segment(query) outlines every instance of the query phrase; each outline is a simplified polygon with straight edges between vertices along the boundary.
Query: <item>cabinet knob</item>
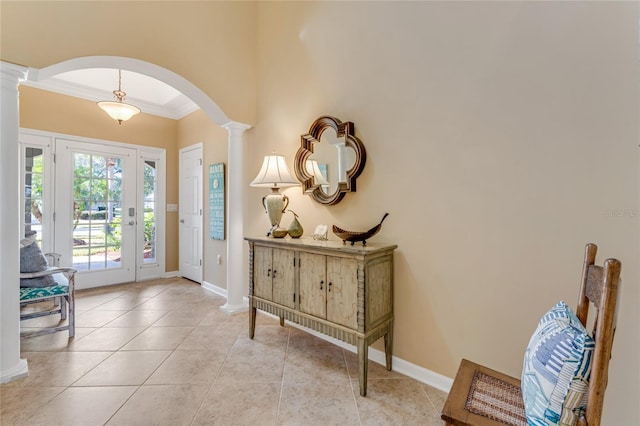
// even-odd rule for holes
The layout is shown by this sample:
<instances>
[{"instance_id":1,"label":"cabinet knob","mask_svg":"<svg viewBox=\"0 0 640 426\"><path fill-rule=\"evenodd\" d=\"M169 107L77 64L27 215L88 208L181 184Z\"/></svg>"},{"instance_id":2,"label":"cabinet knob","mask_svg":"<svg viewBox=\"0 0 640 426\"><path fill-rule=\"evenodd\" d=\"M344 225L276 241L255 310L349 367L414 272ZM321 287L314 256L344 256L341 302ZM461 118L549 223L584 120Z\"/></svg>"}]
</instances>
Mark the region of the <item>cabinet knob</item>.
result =
<instances>
[{"instance_id":1,"label":"cabinet knob","mask_svg":"<svg viewBox=\"0 0 640 426\"><path fill-rule=\"evenodd\" d=\"M323 286L324 282L322 279L320 282L320 290L323 290Z\"/></svg>"},{"instance_id":2,"label":"cabinet knob","mask_svg":"<svg viewBox=\"0 0 640 426\"><path fill-rule=\"evenodd\" d=\"M267 277L271 277L271 269L269 268L267 272Z\"/></svg>"},{"instance_id":3,"label":"cabinet knob","mask_svg":"<svg viewBox=\"0 0 640 426\"><path fill-rule=\"evenodd\" d=\"M274 268L273 273L273 278L275 278L276 272L277 272Z\"/></svg>"},{"instance_id":4,"label":"cabinet knob","mask_svg":"<svg viewBox=\"0 0 640 426\"><path fill-rule=\"evenodd\" d=\"M332 282L329 282L328 285L329 286L328 289L329 293L331 290Z\"/></svg>"}]
</instances>

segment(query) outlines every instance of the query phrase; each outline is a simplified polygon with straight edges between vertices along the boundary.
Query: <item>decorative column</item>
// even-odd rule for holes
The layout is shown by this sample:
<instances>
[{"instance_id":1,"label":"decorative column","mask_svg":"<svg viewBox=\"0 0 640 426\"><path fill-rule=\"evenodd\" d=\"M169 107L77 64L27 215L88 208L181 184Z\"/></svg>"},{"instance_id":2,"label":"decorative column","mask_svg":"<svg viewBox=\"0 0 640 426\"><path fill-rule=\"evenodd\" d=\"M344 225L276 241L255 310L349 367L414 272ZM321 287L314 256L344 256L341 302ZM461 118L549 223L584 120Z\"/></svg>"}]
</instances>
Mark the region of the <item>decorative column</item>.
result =
<instances>
[{"instance_id":1,"label":"decorative column","mask_svg":"<svg viewBox=\"0 0 640 426\"><path fill-rule=\"evenodd\" d=\"M243 261L245 252L244 231L244 210L245 190L248 185L244 181L244 157L243 153L244 143L244 132L251 126L232 121L222 126L229 132L228 145L228 192L227 215L228 230L227 237L227 302L219 308L230 315L245 311L249 308L243 302L243 295L244 271L246 267Z\"/></svg>"},{"instance_id":2,"label":"decorative column","mask_svg":"<svg viewBox=\"0 0 640 426\"><path fill-rule=\"evenodd\" d=\"M0 61L1 86L0 97L0 198L4 207L0 210L0 382L5 383L28 376L27 360L20 359L19 284L19 269L20 209L15 206L20 206L19 185L19 125L18 84L27 78L27 68Z\"/></svg>"}]
</instances>

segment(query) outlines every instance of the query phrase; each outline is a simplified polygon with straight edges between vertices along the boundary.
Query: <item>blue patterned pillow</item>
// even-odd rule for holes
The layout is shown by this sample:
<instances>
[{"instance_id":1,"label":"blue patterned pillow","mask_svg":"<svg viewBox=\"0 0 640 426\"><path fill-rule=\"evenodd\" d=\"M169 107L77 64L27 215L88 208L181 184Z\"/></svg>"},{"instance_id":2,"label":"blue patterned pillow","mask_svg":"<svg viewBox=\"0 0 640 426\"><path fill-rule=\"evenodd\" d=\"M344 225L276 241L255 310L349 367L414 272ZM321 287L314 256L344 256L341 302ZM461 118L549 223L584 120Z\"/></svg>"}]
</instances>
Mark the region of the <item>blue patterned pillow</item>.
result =
<instances>
[{"instance_id":1,"label":"blue patterned pillow","mask_svg":"<svg viewBox=\"0 0 640 426\"><path fill-rule=\"evenodd\" d=\"M531 338L525 354L522 376L522 391L528 425L575 425L577 420L586 407L589 377L591 369L591 361L595 343L580 321L563 300L543 316Z\"/></svg>"}]
</instances>

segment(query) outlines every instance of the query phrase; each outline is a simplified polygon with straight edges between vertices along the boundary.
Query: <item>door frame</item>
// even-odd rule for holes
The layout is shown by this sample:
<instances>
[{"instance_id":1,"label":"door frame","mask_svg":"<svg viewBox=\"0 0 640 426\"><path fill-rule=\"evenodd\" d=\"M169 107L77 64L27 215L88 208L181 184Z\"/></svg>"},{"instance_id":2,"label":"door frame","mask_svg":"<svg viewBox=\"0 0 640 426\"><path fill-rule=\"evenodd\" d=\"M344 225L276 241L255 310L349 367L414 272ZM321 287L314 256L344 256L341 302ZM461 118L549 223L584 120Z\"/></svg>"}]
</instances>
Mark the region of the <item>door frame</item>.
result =
<instances>
[{"instance_id":1,"label":"door frame","mask_svg":"<svg viewBox=\"0 0 640 426\"><path fill-rule=\"evenodd\" d=\"M56 162L56 141L61 139L117 148L128 148L136 151L134 164L136 173L136 198L135 202L138 222L141 223L144 207L142 182L139 177L142 175L141 164L144 160L152 159L157 162L158 177L157 182L158 193L156 227L158 245L156 252L156 262L147 264L142 263L143 256L142 251L138 249L144 237L142 226L138 226L136 233L136 248L135 281L139 281L166 277L165 267L166 263L166 149L132 144L114 141L97 139L25 128L19 128L19 136L20 146L35 146L37 141L41 141L38 145L48 144L50 157L47 161L46 167L49 180L45 185L50 188L48 198L52 206L55 206L56 194L56 182L54 182ZM48 245L45 249L53 251L56 239L55 230L55 211L49 216L51 220ZM102 285L108 285L117 283L89 285L76 288L90 288ZM70 263L70 259L63 259L61 264Z\"/></svg>"}]
</instances>

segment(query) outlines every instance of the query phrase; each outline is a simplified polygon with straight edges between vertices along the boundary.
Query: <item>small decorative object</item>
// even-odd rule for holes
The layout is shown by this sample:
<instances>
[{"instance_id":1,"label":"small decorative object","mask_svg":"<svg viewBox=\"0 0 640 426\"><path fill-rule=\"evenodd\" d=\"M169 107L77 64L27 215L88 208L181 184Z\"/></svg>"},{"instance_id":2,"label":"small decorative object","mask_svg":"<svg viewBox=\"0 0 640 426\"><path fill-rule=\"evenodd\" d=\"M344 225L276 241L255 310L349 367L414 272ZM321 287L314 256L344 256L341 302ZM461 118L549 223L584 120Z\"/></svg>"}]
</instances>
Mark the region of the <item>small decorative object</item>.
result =
<instances>
[{"instance_id":1,"label":"small decorative object","mask_svg":"<svg viewBox=\"0 0 640 426\"><path fill-rule=\"evenodd\" d=\"M366 245L366 240L372 237L379 232L380 229L383 222L389 214L385 213L379 224L364 232L357 232L344 230L340 228L333 224L333 233L341 239L343 240L343 244L346 244L347 241L350 241L352 246L356 241L362 241L363 245Z\"/></svg>"},{"instance_id":2,"label":"small decorative object","mask_svg":"<svg viewBox=\"0 0 640 426\"><path fill-rule=\"evenodd\" d=\"M328 230L328 226L324 224L319 224L315 229L313 236L314 241L315 240L325 241L329 238L327 238Z\"/></svg>"},{"instance_id":3,"label":"small decorative object","mask_svg":"<svg viewBox=\"0 0 640 426\"><path fill-rule=\"evenodd\" d=\"M271 235L275 238L283 238L288 234L288 230L284 228L278 227L271 231Z\"/></svg>"},{"instance_id":4,"label":"small decorative object","mask_svg":"<svg viewBox=\"0 0 640 426\"><path fill-rule=\"evenodd\" d=\"M294 218L290 224L289 226L288 233L292 238L300 238L303 234L304 231L302 226L298 220L298 216L293 210L289 210L294 216Z\"/></svg>"}]
</instances>

